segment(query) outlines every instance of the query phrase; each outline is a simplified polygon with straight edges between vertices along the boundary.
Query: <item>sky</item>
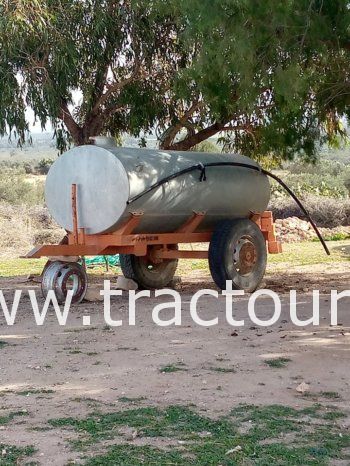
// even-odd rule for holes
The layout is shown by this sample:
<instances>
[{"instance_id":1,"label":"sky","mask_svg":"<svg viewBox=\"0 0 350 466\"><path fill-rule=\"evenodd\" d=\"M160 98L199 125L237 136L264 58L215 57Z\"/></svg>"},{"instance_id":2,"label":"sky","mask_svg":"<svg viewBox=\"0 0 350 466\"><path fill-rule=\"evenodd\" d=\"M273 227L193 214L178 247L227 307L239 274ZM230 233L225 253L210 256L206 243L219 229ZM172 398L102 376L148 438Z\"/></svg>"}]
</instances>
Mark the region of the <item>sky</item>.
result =
<instances>
[{"instance_id":1,"label":"sky","mask_svg":"<svg viewBox=\"0 0 350 466\"><path fill-rule=\"evenodd\" d=\"M37 121L35 125L34 122L34 114L33 110L29 107L27 107L26 112L26 118L29 124L29 128L31 133L41 133L43 132L41 127L40 122ZM46 126L46 128L44 132L52 132L52 127L49 121Z\"/></svg>"},{"instance_id":2,"label":"sky","mask_svg":"<svg viewBox=\"0 0 350 466\"><path fill-rule=\"evenodd\" d=\"M39 133L43 132L41 128L41 126L39 122L34 123L34 113L32 109L33 108L27 107L26 112L26 117L29 124L29 128L32 133ZM82 95L81 91L77 90L73 90L72 93L73 105L70 105L69 108L70 109L80 103L82 99ZM53 130L52 125L48 122L45 129L45 132L52 132Z\"/></svg>"}]
</instances>

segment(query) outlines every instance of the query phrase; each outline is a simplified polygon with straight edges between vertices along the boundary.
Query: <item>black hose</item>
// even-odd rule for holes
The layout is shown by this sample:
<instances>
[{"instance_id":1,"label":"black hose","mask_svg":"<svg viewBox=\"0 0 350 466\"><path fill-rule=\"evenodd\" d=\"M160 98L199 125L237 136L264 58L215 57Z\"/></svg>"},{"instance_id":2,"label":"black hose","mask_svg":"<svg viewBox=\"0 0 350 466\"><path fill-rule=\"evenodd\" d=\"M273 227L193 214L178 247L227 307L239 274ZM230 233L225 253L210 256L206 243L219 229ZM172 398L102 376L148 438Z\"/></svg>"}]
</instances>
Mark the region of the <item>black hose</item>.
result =
<instances>
[{"instance_id":1,"label":"black hose","mask_svg":"<svg viewBox=\"0 0 350 466\"><path fill-rule=\"evenodd\" d=\"M317 226L313 220L311 216L304 206L298 198L288 186L278 177L272 173L265 170L262 170L263 173L277 181L288 193L293 199L297 204L299 207L303 212L313 228L321 243L327 255L331 255L328 247Z\"/></svg>"},{"instance_id":2,"label":"black hose","mask_svg":"<svg viewBox=\"0 0 350 466\"><path fill-rule=\"evenodd\" d=\"M155 189L172 180L184 174L197 170L201 171L199 181L206 181L206 168L212 167L229 166L241 167L260 172L270 177L279 183L295 201L310 223L319 239L327 255L331 254L321 234L312 218L302 203L289 187L278 177L274 174L258 166L248 164L239 162L215 162L204 164L200 163L174 173L158 181L142 192L128 200L127 204L131 204Z\"/></svg>"}]
</instances>

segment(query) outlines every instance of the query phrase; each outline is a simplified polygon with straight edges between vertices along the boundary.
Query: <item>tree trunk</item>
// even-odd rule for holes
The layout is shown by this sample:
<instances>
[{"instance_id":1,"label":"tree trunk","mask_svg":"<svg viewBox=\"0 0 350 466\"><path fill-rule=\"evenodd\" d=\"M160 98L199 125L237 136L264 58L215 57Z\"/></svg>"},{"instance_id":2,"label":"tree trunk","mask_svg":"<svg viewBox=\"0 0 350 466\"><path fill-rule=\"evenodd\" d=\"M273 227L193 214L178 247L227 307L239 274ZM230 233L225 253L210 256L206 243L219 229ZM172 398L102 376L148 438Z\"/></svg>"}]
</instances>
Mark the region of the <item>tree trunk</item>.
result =
<instances>
[{"instance_id":1,"label":"tree trunk","mask_svg":"<svg viewBox=\"0 0 350 466\"><path fill-rule=\"evenodd\" d=\"M217 122L212 125L192 135L190 135L183 140L172 144L167 147L162 147L166 150L183 151L187 151L201 142L218 133L225 125Z\"/></svg>"}]
</instances>

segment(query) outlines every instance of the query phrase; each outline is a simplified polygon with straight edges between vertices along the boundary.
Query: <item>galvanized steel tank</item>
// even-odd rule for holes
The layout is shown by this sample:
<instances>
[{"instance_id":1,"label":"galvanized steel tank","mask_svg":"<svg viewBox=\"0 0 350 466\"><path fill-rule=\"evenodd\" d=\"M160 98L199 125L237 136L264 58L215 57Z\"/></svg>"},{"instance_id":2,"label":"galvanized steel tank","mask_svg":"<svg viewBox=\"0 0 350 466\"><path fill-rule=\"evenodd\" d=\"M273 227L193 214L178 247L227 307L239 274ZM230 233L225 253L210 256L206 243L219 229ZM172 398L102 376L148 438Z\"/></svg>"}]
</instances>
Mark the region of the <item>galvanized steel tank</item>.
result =
<instances>
[{"instance_id":1,"label":"galvanized steel tank","mask_svg":"<svg viewBox=\"0 0 350 466\"><path fill-rule=\"evenodd\" d=\"M71 201L71 184L77 184L77 207L79 228L85 227L87 234L95 234L115 231L130 216L130 212L143 212L143 217L135 232L152 233L173 232L187 220L193 212L207 212L198 230L206 230L211 228L220 220L247 217L252 213L261 213L266 209L270 196L270 187L267 177L260 172L241 167L212 167L207 169L207 181L199 182L200 172L196 170L173 179L128 206L127 201L162 179L185 168L200 163L231 162L235 161L257 166L257 163L246 157L235 155L125 148L113 146L108 140L96 138L96 145L77 146L60 156L50 169L46 181L45 196L48 209L58 224L68 231L72 231L73 227Z\"/></svg>"}]
</instances>

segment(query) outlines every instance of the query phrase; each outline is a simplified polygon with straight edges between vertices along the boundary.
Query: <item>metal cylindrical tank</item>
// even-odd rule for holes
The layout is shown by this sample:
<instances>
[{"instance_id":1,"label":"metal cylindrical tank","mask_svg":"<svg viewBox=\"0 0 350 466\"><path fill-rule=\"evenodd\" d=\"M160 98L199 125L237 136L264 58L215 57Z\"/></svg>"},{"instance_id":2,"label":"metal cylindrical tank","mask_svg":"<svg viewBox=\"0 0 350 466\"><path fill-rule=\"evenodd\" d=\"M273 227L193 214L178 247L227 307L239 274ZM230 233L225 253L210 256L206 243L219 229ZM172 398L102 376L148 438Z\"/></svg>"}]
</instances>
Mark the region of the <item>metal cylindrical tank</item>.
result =
<instances>
[{"instance_id":1,"label":"metal cylindrical tank","mask_svg":"<svg viewBox=\"0 0 350 466\"><path fill-rule=\"evenodd\" d=\"M46 180L45 195L48 208L55 220L68 231L72 231L73 227L71 199L71 184L77 184L77 208L79 228L84 227L88 235L115 231L130 216L130 212L143 212L142 220L135 232L150 233L173 232L187 220L193 212L206 211L206 215L198 231L212 228L220 220L247 217L252 213L261 213L266 209L270 196L270 187L267 177L260 172L241 167L211 167L207 169L207 181L199 182L200 173L196 170L173 179L132 203L128 205L127 201L155 183L176 172L199 163L232 162L239 162L257 166L257 163L246 157L236 155L139 149L115 147L108 143L101 147L90 145L76 147L61 155L51 167Z\"/></svg>"}]
</instances>

